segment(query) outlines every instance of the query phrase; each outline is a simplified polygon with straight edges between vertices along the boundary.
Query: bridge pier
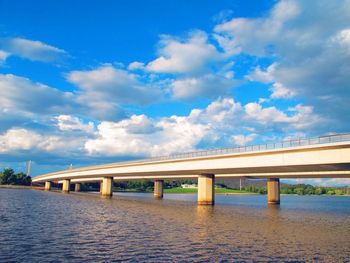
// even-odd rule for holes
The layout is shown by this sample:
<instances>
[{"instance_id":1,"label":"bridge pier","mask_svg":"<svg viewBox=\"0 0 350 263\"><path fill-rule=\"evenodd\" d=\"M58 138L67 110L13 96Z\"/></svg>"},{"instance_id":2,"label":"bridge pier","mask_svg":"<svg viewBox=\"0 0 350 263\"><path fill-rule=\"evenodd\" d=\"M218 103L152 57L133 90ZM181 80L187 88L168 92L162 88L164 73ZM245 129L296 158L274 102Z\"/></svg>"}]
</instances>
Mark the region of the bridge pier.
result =
<instances>
[{"instance_id":1,"label":"bridge pier","mask_svg":"<svg viewBox=\"0 0 350 263\"><path fill-rule=\"evenodd\" d=\"M47 191L50 191L52 186L52 182L48 181L45 182L45 187L43 188Z\"/></svg>"},{"instance_id":2,"label":"bridge pier","mask_svg":"<svg viewBox=\"0 0 350 263\"><path fill-rule=\"evenodd\" d=\"M79 192L81 188L81 184L79 183L75 183L75 192Z\"/></svg>"},{"instance_id":3,"label":"bridge pier","mask_svg":"<svg viewBox=\"0 0 350 263\"><path fill-rule=\"evenodd\" d=\"M199 175L198 178L198 205L214 205L215 201L215 175L213 174L207 174L203 175Z\"/></svg>"},{"instance_id":4,"label":"bridge pier","mask_svg":"<svg viewBox=\"0 0 350 263\"><path fill-rule=\"evenodd\" d=\"M62 192L67 193L71 192L70 191L70 179L65 179L64 181L63 179Z\"/></svg>"},{"instance_id":5,"label":"bridge pier","mask_svg":"<svg viewBox=\"0 0 350 263\"><path fill-rule=\"evenodd\" d=\"M268 204L280 204L280 179L278 178L268 178L267 185L268 200Z\"/></svg>"},{"instance_id":6,"label":"bridge pier","mask_svg":"<svg viewBox=\"0 0 350 263\"><path fill-rule=\"evenodd\" d=\"M154 198L158 199L162 199L163 197L163 193L164 181L162 180L155 180L154 183Z\"/></svg>"},{"instance_id":7,"label":"bridge pier","mask_svg":"<svg viewBox=\"0 0 350 263\"><path fill-rule=\"evenodd\" d=\"M113 177L104 177L101 183L101 187L102 191L101 193L102 197L112 197L113 193Z\"/></svg>"}]
</instances>

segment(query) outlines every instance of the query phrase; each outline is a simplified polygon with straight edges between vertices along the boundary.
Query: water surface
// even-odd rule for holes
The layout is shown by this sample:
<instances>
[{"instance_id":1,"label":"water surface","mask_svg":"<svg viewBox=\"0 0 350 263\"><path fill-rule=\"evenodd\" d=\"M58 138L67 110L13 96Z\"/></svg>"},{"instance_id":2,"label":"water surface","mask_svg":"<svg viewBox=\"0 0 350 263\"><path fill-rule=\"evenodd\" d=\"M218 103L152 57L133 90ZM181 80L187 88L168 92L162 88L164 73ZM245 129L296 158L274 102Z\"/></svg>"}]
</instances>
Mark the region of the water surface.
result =
<instances>
[{"instance_id":1,"label":"water surface","mask_svg":"<svg viewBox=\"0 0 350 263\"><path fill-rule=\"evenodd\" d=\"M77 193L65 194L32 190L14 189L0 189L0 262L115 262L120 261L145 262L167 262L171 261L212 262L278 262L282 261L299 262L350 262L350 197L318 196L281 196L281 206L267 206L265 195L217 195L215 207L196 206L196 195L188 194L166 194L164 200L153 200L152 194L122 193L115 193L112 199L102 199L96 194Z\"/></svg>"}]
</instances>

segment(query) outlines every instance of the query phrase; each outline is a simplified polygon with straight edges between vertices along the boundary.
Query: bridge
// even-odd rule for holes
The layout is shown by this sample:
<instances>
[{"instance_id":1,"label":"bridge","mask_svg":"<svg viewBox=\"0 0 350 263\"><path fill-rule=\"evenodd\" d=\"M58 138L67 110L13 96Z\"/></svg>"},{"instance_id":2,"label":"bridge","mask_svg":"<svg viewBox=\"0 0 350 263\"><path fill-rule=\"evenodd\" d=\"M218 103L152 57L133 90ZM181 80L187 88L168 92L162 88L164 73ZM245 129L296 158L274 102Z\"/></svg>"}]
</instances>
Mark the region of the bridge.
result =
<instances>
[{"instance_id":1,"label":"bridge","mask_svg":"<svg viewBox=\"0 0 350 263\"><path fill-rule=\"evenodd\" d=\"M215 178L240 178L267 179L268 204L280 204L280 179L301 178L350 178L350 134L339 134L315 138L291 140L274 143L192 152L132 161L112 163L66 170L33 177L33 183L45 183L45 190L51 190L52 182L62 183L62 192L69 193L70 184L75 184L75 191L79 191L81 182L101 182L100 191L102 197L111 197L113 193L113 180L154 180L154 198L163 198L163 190L164 180L171 179L191 178L198 179L198 205L213 205L215 201Z\"/></svg>"}]
</instances>

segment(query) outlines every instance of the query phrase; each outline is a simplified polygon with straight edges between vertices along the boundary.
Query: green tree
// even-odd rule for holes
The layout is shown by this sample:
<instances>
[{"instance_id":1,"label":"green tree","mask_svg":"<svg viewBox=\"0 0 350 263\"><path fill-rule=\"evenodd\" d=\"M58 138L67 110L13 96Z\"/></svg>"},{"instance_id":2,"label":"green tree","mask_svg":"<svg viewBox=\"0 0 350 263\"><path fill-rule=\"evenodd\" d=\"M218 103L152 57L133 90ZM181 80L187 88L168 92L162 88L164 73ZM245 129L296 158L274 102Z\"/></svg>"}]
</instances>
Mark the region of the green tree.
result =
<instances>
[{"instance_id":1,"label":"green tree","mask_svg":"<svg viewBox=\"0 0 350 263\"><path fill-rule=\"evenodd\" d=\"M300 195L304 195L305 193L303 188L302 187L298 187L294 189L294 193Z\"/></svg>"},{"instance_id":2,"label":"green tree","mask_svg":"<svg viewBox=\"0 0 350 263\"><path fill-rule=\"evenodd\" d=\"M27 174L21 173L15 174L14 170L12 169L3 169L5 170L1 173L0 174L0 184L6 185L4 184L11 185L30 185L31 183L31 177L26 175Z\"/></svg>"},{"instance_id":3,"label":"green tree","mask_svg":"<svg viewBox=\"0 0 350 263\"><path fill-rule=\"evenodd\" d=\"M328 195L335 195L335 191L332 189L328 189L327 194Z\"/></svg>"},{"instance_id":4,"label":"green tree","mask_svg":"<svg viewBox=\"0 0 350 263\"><path fill-rule=\"evenodd\" d=\"M335 195L343 195L344 194L342 190L341 189L337 189L333 192L335 192Z\"/></svg>"}]
</instances>

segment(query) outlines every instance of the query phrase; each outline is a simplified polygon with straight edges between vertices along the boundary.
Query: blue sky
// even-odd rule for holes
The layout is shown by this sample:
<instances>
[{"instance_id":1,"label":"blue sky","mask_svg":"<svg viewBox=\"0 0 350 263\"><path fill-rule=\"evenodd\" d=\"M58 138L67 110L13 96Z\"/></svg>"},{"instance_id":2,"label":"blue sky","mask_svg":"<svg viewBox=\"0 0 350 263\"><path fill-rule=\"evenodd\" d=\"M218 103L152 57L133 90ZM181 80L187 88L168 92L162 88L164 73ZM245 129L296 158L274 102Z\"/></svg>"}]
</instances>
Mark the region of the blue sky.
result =
<instances>
[{"instance_id":1,"label":"blue sky","mask_svg":"<svg viewBox=\"0 0 350 263\"><path fill-rule=\"evenodd\" d=\"M63 169L72 164L77 166L220 147L227 147L336 133L348 132L350 120L348 103L350 99L350 2L345 0L333 1L312 1L293 0L271 1L96 1L34 1L0 0L0 168L12 166L19 170L25 170L25 161L33 160L33 175ZM345 179L329 181L310 181L314 183L350 183Z\"/></svg>"}]
</instances>

